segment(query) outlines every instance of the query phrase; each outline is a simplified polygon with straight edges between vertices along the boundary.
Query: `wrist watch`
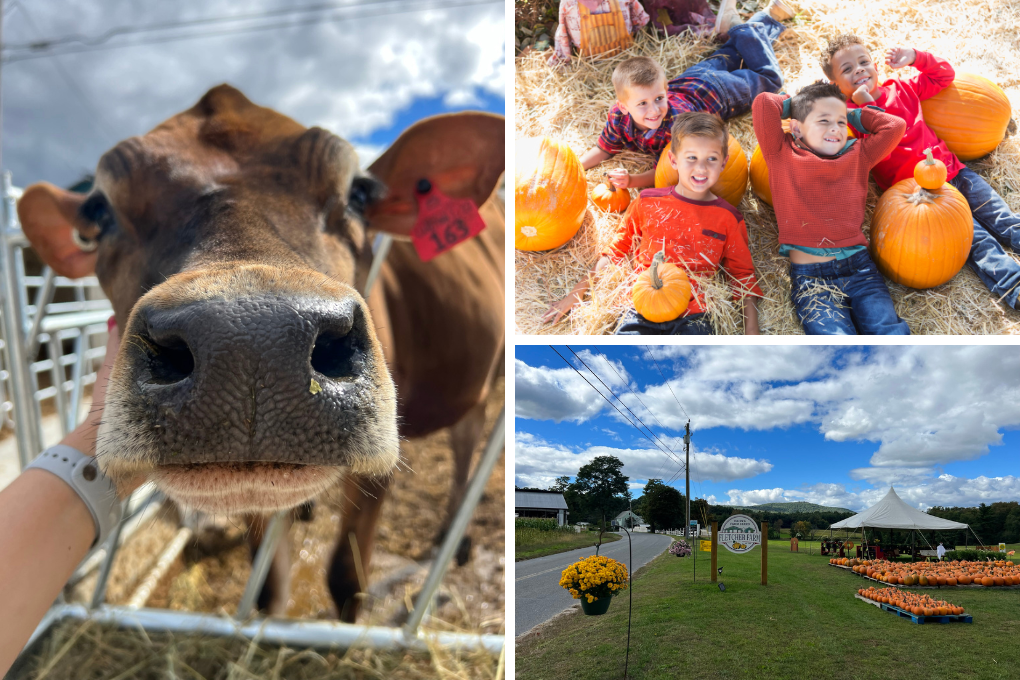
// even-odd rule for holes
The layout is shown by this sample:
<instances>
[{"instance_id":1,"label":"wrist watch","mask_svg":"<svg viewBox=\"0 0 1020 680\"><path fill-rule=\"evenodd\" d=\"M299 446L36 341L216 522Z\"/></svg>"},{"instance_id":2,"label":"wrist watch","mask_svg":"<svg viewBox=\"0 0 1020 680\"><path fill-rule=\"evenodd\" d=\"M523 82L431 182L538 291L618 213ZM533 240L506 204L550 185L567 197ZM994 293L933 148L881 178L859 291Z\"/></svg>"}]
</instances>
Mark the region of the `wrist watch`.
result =
<instances>
[{"instance_id":1,"label":"wrist watch","mask_svg":"<svg viewBox=\"0 0 1020 680\"><path fill-rule=\"evenodd\" d=\"M91 547L101 545L109 536L120 520L121 516L122 506L116 492L115 484L103 474L94 458L66 445L58 444L47 449L34 459L25 469L42 469L54 474L65 482L75 491L85 504L93 518L96 529L96 538Z\"/></svg>"}]
</instances>

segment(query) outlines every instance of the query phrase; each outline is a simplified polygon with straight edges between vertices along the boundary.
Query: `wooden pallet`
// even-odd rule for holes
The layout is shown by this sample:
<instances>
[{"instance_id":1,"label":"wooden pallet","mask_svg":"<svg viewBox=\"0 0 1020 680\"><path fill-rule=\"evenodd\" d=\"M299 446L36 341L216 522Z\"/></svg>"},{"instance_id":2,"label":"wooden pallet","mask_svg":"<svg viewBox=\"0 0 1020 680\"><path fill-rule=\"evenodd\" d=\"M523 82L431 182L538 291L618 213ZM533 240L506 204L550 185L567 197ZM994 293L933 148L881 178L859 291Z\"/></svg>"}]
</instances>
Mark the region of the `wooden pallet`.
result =
<instances>
[{"instance_id":1,"label":"wooden pallet","mask_svg":"<svg viewBox=\"0 0 1020 680\"><path fill-rule=\"evenodd\" d=\"M972 623L972 616L966 613L959 615L935 615L931 616L917 615L889 604L877 602L864 597L859 594L855 594L854 597L866 603L877 607L885 611L896 614L901 617L908 618L914 623L918 624L931 623L951 623L955 622L966 623Z\"/></svg>"}]
</instances>

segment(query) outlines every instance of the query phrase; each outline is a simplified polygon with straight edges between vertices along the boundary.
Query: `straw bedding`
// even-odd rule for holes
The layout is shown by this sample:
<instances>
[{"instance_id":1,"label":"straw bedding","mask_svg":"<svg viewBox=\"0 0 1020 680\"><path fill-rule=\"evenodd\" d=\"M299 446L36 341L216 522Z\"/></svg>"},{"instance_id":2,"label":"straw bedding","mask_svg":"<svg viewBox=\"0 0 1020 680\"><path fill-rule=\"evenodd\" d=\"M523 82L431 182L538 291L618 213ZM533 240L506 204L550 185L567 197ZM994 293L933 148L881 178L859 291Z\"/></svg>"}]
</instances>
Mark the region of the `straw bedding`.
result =
<instances>
[{"instance_id":1,"label":"straw bedding","mask_svg":"<svg viewBox=\"0 0 1020 680\"><path fill-rule=\"evenodd\" d=\"M851 0L806 0L800 3L801 12L774 47L785 77L785 91L793 92L823 76L816 58L829 36L852 31L868 44L879 62L886 49L896 45L912 46L948 59L956 70L981 74L1001 85L1016 111L1020 104L1020 3L1010 0L965 0L949 3L938 0L870 0L864 3ZM622 55L602 61L576 59L560 72L546 66L547 53L527 52L516 58L516 138L549 135L567 142L579 155L594 145L615 97L610 80L611 71L626 57L644 55L655 57L671 77L708 56L718 46L714 41L685 36L665 38L641 31L633 47ZM589 211L577 236L561 248L543 253L516 252L515 332L523 334L609 334L630 304L633 267L612 265L592 283L591 293L564 320L552 326L540 322L549 305L563 297L581 277L586 277L617 228L619 216L600 212L589 204ZM924 292L888 283L896 309L915 334L1020 334L1020 314L996 299L967 265L951 282ZM788 261L778 255L778 233L774 212L749 189L741 205L750 235L750 248L765 299L758 302L762 334L797 334L803 332L790 300ZM983 176L1016 212L1020 209L1020 136L1008 136L990 156L966 164ZM724 276L701 283L717 334L742 333L740 306L732 302ZM587 172L589 189L604 179L608 169L622 167L633 173L653 168L654 159L629 151ZM749 114L728 122L749 159L756 143ZM868 198L869 218L879 194L873 184ZM909 66L897 75L910 78L917 72ZM882 64L879 73L883 80L894 74Z\"/></svg>"}]
</instances>

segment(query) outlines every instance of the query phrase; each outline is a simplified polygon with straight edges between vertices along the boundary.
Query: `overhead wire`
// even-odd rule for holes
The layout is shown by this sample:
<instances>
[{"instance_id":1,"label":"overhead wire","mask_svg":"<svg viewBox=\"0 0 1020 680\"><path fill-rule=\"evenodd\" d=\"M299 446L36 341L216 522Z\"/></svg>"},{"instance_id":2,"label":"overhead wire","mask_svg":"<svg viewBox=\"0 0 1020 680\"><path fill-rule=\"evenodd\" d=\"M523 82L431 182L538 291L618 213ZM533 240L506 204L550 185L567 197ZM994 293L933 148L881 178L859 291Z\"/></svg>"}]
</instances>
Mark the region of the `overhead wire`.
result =
<instances>
[{"instance_id":1,"label":"overhead wire","mask_svg":"<svg viewBox=\"0 0 1020 680\"><path fill-rule=\"evenodd\" d=\"M633 427L654 445L658 448L658 444L634 423L604 394L590 381L565 357L553 346L549 346L565 363L588 383L590 387L606 400L612 407L618 411L625 421Z\"/></svg>"},{"instance_id":2,"label":"overhead wire","mask_svg":"<svg viewBox=\"0 0 1020 680\"><path fill-rule=\"evenodd\" d=\"M414 5L407 4L403 7L379 12L354 15L347 14L328 16L318 16L290 22L265 24L247 27L214 31L198 32L134 41L54 51L41 50L5 56L0 59L3 63L15 63L28 60L71 54L89 53L121 48L153 45L207 37L215 37L304 26L311 24L358 20L435 10L457 9L466 7L503 4L498 0L473 0L465 2L456 2L452 4ZM347 7L357 7L355 4Z\"/></svg>"},{"instance_id":3,"label":"overhead wire","mask_svg":"<svg viewBox=\"0 0 1020 680\"><path fill-rule=\"evenodd\" d=\"M641 399L635 390L628 390L637 400L646 411L659 425L664 430L668 429L661 422L657 417ZM602 351L597 353L603 360L616 374L622 384L627 384L623 377L608 359ZM664 461L656 475L657 478L661 473L663 468L668 461ZM675 450L676 442L674 441L673 447L668 447L675 454Z\"/></svg>"},{"instance_id":4,"label":"overhead wire","mask_svg":"<svg viewBox=\"0 0 1020 680\"><path fill-rule=\"evenodd\" d=\"M683 464L675 455L644 423L620 398L601 378L592 368L588 366L580 356L567 344L567 349L571 351L580 363L605 387L628 411L651 435L660 446L660 450L664 452L668 456L673 457L678 463Z\"/></svg>"},{"instance_id":5,"label":"overhead wire","mask_svg":"<svg viewBox=\"0 0 1020 680\"><path fill-rule=\"evenodd\" d=\"M95 130L105 137L110 144L115 144L121 138L103 122L103 117L91 99L80 87L58 58L53 58L52 64L67 87L80 102L84 110L88 115ZM20 10L21 15L25 20L34 34L39 35L41 32L28 10L20 0L12 0L8 5L13 13L15 9Z\"/></svg>"}]
</instances>

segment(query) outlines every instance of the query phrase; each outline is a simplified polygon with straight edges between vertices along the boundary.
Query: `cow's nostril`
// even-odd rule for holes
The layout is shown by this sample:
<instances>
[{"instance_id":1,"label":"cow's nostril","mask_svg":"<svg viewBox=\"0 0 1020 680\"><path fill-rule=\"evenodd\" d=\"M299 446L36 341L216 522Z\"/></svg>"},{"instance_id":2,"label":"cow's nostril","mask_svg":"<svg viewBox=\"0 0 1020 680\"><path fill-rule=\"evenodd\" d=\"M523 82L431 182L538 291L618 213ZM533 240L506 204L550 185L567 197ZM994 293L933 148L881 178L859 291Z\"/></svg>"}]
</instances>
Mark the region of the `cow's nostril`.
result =
<instances>
[{"instance_id":1,"label":"cow's nostril","mask_svg":"<svg viewBox=\"0 0 1020 680\"><path fill-rule=\"evenodd\" d=\"M195 364L193 355L184 340L178 337L167 337L158 342L149 337L139 336L146 347L149 364L150 378L149 382L157 384L172 384L185 379L193 372Z\"/></svg>"},{"instance_id":2,"label":"cow's nostril","mask_svg":"<svg viewBox=\"0 0 1020 680\"><path fill-rule=\"evenodd\" d=\"M357 334L352 332L343 334L328 330L320 333L316 339L311 356L311 365L314 370L329 378L340 378L353 376L357 371L362 359L361 350L356 340Z\"/></svg>"}]
</instances>

